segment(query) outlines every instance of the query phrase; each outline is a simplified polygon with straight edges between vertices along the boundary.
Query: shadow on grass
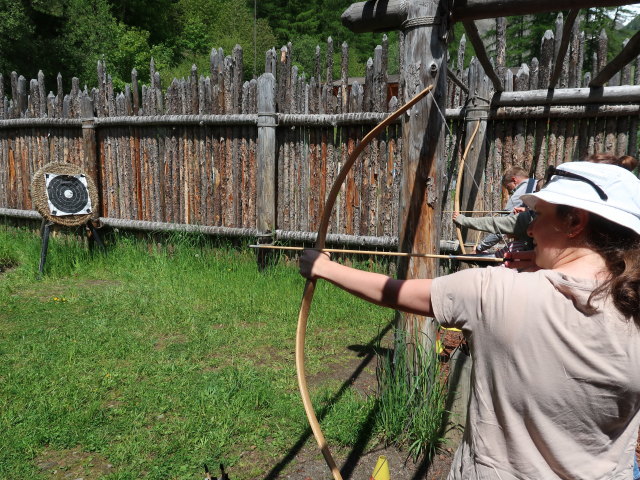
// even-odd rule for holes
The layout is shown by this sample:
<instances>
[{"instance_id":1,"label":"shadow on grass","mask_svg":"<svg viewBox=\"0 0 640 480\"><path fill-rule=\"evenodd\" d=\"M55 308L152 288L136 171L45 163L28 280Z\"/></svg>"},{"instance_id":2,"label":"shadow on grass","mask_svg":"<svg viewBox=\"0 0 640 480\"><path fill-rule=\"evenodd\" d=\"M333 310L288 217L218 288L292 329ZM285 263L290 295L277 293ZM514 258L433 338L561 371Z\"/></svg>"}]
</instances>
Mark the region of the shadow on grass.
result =
<instances>
[{"instance_id":1,"label":"shadow on grass","mask_svg":"<svg viewBox=\"0 0 640 480\"><path fill-rule=\"evenodd\" d=\"M348 347L359 352L359 356L363 357L362 360L350 376L343 383L339 389L328 402L326 406L316 412L319 423L323 420L331 406L335 405L374 358L376 354L376 347L391 328L394 322L391 322L363 347ZM347 458L341 471L344 478L349 478L358 462L370 437L375 416L377 410L375 407L359 428L360 433L356 445ZM311 427L307 427L300 437L283 458L264 476L262 480L275 480L288 464L292 462L312 435Z\"/></svg>"}]
</instances>

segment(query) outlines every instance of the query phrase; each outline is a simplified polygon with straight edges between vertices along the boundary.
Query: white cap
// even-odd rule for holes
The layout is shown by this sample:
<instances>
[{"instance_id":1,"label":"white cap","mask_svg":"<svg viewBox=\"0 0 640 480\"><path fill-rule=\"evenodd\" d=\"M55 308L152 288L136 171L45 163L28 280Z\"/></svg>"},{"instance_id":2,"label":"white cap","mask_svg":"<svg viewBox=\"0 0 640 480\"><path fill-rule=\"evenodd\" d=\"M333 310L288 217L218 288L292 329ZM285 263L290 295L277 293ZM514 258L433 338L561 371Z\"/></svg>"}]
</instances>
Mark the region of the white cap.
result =
<instances>
[{"instance_id":1,"label":"white cap","mask_svg":"<svg viewBox=\"0 0 640 480\"><path fill-rule=\"evenodd\" d=\"M521 199L529 208L534 208L538 199L554 204L559 204L579 208L601 216L610 221L626 227L640 234L640 180L633 173L616 165L587 162L568 162L555 167L560 173L556 172L538 193L522 195ZM579 178L563 176L561 172L566 172ZM603 200L601 193L608 197Z\"/></svg>"}]
</instances>

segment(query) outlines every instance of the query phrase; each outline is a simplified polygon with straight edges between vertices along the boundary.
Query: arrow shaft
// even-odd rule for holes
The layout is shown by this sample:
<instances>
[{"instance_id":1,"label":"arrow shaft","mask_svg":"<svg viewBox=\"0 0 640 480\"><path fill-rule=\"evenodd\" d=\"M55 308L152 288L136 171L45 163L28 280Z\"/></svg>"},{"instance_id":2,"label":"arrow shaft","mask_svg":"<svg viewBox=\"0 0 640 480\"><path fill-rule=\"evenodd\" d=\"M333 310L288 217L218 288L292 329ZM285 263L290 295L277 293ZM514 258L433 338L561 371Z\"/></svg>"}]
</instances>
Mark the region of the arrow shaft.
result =
<instances>
[{"instance_id":1,"label":"arrow shaft","mask_svg":"<svg viewBox=\"0 0 640 480\"><path fill-rule=\"evenodd\" d=\"M493 257L480 257L472 255L448 255L436 254L416 253L396 252L357 250L344 249L324 248L319 249L293 246L261 245L249 245L250 248L261 249L286 250L292 251L313 250L329 253L341 253L367 255L378 255L383 256L406 257L429 258L457 260L481 261L493 263L503 263L505 259Z\"/></svg>"},{"instance_id":2,"label":"arrow shaft","mask_svg":"<svg viewBox=\"0 0 640 480\"><path fill-rule=\"evenodd\" d=\"M508 214L511 212L507 210L460 210L462 211L458 211L458 213L491 213L504 214ZM442 213L455 213L455 210L443 210Z\"/></svg>"}]
</instances>

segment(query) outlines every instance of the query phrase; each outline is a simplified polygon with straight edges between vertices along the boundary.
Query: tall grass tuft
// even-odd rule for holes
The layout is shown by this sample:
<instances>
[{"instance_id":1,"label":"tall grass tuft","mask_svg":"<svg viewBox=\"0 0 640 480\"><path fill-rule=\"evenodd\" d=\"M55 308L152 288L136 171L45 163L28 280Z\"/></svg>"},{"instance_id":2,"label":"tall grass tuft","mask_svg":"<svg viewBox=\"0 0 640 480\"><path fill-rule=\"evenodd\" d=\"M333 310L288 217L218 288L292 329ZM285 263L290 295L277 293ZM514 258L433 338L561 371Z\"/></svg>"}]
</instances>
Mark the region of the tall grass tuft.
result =
<instances>
[{"instance_id":1,"label":"tall grass tuft","mask_svg":"<svg viewBox=\"0 0 640 480\"><path fill-rule=\"evenodd\" d=\"M441 436L443 431L442 425L446 411L446 382L441 370L440 363L435 351L427 350L416 333L414 338L410 338L408 333L402 330L395 330L395 348L380 356L377 371L379 393L378 398L378 424L382 437L386 442L406 449L415 460L422 456L431 459L444 440Z\"/></svg>"}]
</instances>

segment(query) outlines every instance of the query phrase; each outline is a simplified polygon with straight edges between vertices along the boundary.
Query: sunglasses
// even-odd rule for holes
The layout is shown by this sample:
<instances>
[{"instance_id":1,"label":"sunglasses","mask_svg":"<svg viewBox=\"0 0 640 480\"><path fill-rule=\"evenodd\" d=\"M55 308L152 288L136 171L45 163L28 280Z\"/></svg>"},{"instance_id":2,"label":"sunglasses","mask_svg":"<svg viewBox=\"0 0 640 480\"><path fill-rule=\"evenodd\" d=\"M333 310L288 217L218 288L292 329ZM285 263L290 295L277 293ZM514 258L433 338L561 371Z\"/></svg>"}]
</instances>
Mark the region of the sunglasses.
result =
<instances>
[{"instance_id":1,"label":"sunglasses","mask_svg":"<svg viewBox=\"0 0 640 480\"><path fill-rule=\"evenodd\" d=\"M601 187L591 180L583 176L574 173L559 169L552 165L547 167L545 178L545 187L553 176L558 176L575 179L576 180L582 181L592 186L602 200L604 201L608 200L608 197Z\"/></svg>"}]
</instances>

